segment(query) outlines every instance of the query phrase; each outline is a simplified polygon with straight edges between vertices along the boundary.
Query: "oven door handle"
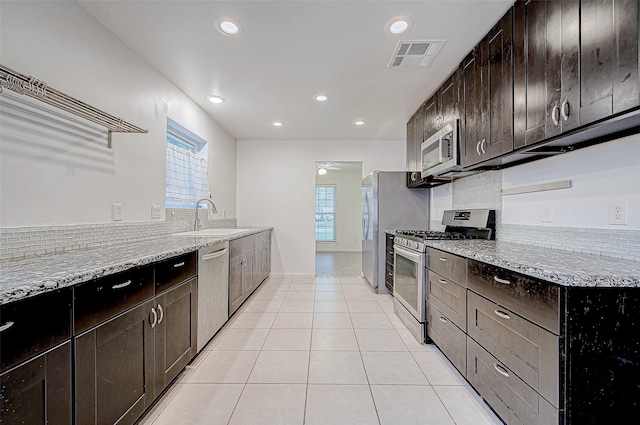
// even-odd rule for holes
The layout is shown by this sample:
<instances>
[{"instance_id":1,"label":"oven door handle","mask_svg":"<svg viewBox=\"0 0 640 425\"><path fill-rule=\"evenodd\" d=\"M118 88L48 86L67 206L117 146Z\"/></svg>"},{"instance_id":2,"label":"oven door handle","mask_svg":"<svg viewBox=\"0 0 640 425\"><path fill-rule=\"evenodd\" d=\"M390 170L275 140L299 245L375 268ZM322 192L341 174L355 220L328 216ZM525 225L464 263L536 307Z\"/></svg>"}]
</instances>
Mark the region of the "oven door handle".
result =
<instances>
[{"instance_id":1,"label":"oven door handle","mask_svg":"<svg viewBox=\"0 0 640 425\"><path fill-rule=\"evenodd\" d=\"M406 258L407 258L417 263L421 263L422 258L423 254L419 252L408 250L398 245L394 245L394 248L395 254L399 254Z\"/></svg>"}]
</instances>

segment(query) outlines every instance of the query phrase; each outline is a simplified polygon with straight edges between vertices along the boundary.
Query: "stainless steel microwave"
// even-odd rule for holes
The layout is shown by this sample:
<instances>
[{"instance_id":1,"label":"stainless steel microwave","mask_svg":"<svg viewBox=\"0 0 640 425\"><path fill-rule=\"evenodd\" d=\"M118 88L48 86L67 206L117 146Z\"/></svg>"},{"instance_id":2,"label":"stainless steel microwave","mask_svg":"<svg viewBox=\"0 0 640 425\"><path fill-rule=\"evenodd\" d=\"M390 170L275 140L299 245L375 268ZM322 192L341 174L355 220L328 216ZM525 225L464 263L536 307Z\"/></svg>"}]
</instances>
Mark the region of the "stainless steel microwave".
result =
<instances>
[{"instance_id":1,"label":"stainless steel microwave","mask_svg":"<svg viewBox=\"0 0 640 425\"><path fill-rule=\"evenodd\" d=\"M460 166L458 150L458 120L456 119L448 123L421 144L421 153L422 167L421 178L431 177L436 178L450 179L451 175L446 173L459 170Z\"/></svg>"}]
</instances>

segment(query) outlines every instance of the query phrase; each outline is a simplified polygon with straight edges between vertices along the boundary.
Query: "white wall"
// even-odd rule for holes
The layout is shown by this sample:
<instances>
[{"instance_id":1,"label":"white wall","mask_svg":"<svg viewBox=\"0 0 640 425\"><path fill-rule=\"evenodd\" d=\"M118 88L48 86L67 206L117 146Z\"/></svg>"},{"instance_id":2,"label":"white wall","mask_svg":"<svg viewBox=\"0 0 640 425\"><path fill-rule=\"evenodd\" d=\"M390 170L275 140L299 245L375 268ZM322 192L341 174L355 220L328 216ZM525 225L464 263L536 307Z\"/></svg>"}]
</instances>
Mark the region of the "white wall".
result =
<instances>
[{"instance_id":1,"label":"white wall","mask_svg":"<svg viewBox=\"0 0 640 425\"><path fill-rule=\"evenodd\" d=\"M107 150L105 138L87 141L59 137L35 124L35 131L26 132L16 127L4 126L0 127L0 226L56 225L107 222L111 221L111 203L123 203L123 221L151 221L151 204L165 204L165 152L166 118L170 117L209 142L210 186L221 217L225 210L228 218L235 215L236 195L235 140L191 100L164 77L145 63L113 35L74 2L2 2L0 17L0 63L24 74L34 76L56 89L150 131L146 134L113 134L113 150Z\"/></svg>"},{"instance_id":2,"label":"white wall","mask_svg":"<svg viewBox=\"0 0 640 425\"><path fill-rule=\"evenodd\" d=\"M324 252L332 251L343 252L360 252L362 249L362 223L361 200L362 170L328 170L326 175L322 176L316 175L316 184L321 185L336 185L336 242L316 242L316 250ZM339 168L340 163L336 164Z\"/></svg>"},{"instance_id":3,"label":"white wall","mask_svg":"<svg viewBox=\"0 0 640 425\"><path fill-rule=\"evenodd\" d=\"M502 175L502 189L541 183L565 180L572 180L572 188L566 189L516 195L502 197L502 223L512 224L634 230L640 230L640 134L596 145L565 154L503 170ZM610 200L627 200L629 209L628 226L609 225L609 204ZM551 207L553 215L553 223L542 223L542 208L544 204Z\"/></svg>"},{"instance_id":4,"label":"white wall","mask_svg":"<svg viewBox=\"0 0 640 425\"><path fill-rule=\"evenodd\" d=\"M237 179L238 195L237 210L238 226L249 225L274 226L274 235L272 251L272 273L313 274L315 269L315 249L314 222L316 161L363 161L363 174L367 174L376 169L392 171L403 170L405 166L405 141L310 141L288 140L275 141L259 140L238 140L237 165Z\"/></svg>"}]
</instances>

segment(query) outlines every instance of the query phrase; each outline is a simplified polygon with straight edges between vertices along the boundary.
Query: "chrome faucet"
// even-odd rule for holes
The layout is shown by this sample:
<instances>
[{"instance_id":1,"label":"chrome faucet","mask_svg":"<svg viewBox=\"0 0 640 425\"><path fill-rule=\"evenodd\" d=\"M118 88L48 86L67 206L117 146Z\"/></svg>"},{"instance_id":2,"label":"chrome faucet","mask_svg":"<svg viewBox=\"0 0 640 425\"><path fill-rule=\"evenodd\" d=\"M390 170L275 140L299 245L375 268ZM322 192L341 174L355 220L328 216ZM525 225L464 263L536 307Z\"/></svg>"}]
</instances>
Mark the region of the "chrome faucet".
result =
<instances>
[{"instance_id":1,"label":"chrome faucet","mask_svg":"<svg viewBox=\"0 0 640 425\"><path fill-rule=\"evenodd\" d=\"M203 198L199 200L198 200L195 205L195 216L194 227L194 231L198 231L201 227L200 220L198 216L198 207L200 203L204 201L208 202L211 206L213 215L217 213L217 209L214 203L208 198Z\"/></svg>"}]
</instances>

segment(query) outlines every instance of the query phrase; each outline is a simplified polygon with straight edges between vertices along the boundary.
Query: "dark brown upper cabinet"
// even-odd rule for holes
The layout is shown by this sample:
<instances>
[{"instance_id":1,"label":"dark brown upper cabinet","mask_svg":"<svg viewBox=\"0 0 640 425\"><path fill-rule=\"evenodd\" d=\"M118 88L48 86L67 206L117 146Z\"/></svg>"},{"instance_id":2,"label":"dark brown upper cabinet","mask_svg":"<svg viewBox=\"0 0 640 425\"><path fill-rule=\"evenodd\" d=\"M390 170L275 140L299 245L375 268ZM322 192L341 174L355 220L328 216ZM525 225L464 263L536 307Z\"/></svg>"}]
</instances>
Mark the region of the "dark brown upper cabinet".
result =
<instances>
[{"instance_id":1,"label":"dark brown upper cabinet","mask_svg":"<svg viewBox=\"0 0 640 425\"><path fill-rule=\"evenodd\" d=\"M421 153L421 144L425 137L424 131L425 129L425 103L419 108L407 123L406 153L408 177L407 178L407 187L414 187L421 184L422 180L420 175L422 166Z\"/></svg>"},{"instance_id":2,"label":"dark brown upper cabinet","mask_svg":"<svg viewBox=\"0 0 640 425\"><path fill-rule=\"evenodd\" d=\"M461 136L460 140L462 165L468 167L496 157L513 150L513 9L510 9L483 40L462 63L462 98L463 106L461 114Z\"/></svg>"},{"instance_id":3,"label":"dark brown upper cabinet","mask_svg":"<svg viewBox=\"0 0 640 425\"><path fill-rule=\"evenodd\" d=\"M638 73L638 2L634 0L612 0L590 1L568 0L559 1L543 0L521 0L516 3L514 32L515 70L514 75L515 149L530 145L633 108L639 106Z\"/></svg>"},{"instance_id":4,"label":"dark brown upper cabinet","mask_svg":"<svg viewBox=\"0 0 640 425\"><path fill-rule=\"evenodd\" d=\"M460 72L459 69L448 78L438 90L425 104L425 115L424 124L425 122L424 137L425 140L433 135L444 126L444 124L459 117L460 87Z\"/></svg>"}]
</instances>

